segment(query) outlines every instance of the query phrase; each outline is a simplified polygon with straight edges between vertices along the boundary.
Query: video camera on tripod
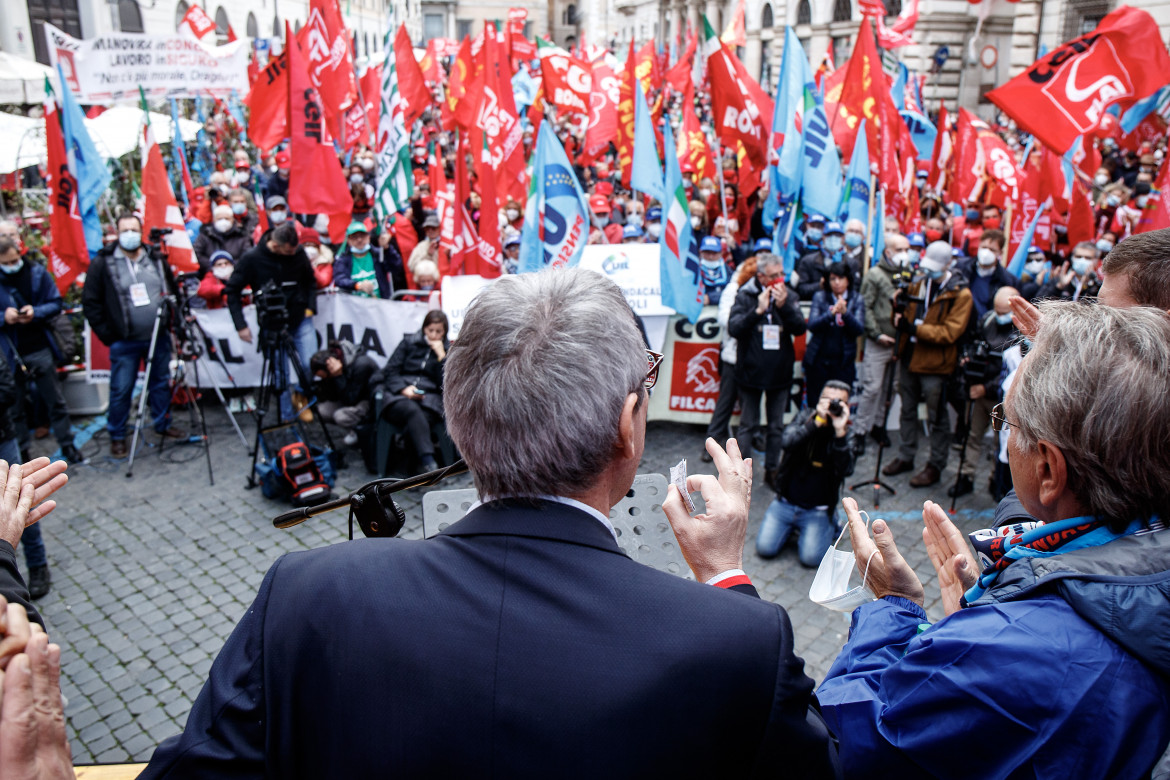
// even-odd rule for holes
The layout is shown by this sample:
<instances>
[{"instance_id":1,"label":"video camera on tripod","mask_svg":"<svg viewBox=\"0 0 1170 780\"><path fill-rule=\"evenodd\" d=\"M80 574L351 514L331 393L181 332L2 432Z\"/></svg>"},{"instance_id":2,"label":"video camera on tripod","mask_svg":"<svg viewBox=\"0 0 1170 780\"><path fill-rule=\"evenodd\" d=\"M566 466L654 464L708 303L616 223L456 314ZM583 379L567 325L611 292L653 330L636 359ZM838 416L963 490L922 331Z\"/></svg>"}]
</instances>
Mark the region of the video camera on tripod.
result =
<instances>
[{"instance_id":1,"label":"video camera on tripod","mask_svg":"<svg viewBox=\"0 0 1170 780\"><path fill-rule=\"evenodd\" d=\"M900 269L893 274L892 279L895 290L892 302L893 314L904 314L910 302L923 303L925 298L911 296L909 291L913 278L913 271L909 269Z\"/></svg>"},{"instance_id":2,"label":"video camera on tripod","mask_svg":"<svg viewBox=\"0 0 1170 780\"><path fill-rule=\"evenodd\" d=\"M274 349L280 345L284 336L287 336L290 322L289 311L289 304L297 288L297 283L291 281L278 284L274 280L270 280L254 293L254 299L262 344L265 349Z\"/></svg>"},{"instance_id":3,"label":"video camera on tripod","mask_svg":"<svg viewBox=\"0 0 1170 780\"><path fill-rule=\"evenodd\" d=\"M986 381L986 374L993 358L1002 358L1003 353L994 351L986 340L979 339L965 347L960 358L960 365L965 386L969 388L975 385L982 384Z\"/></svg>"}]
</instances>

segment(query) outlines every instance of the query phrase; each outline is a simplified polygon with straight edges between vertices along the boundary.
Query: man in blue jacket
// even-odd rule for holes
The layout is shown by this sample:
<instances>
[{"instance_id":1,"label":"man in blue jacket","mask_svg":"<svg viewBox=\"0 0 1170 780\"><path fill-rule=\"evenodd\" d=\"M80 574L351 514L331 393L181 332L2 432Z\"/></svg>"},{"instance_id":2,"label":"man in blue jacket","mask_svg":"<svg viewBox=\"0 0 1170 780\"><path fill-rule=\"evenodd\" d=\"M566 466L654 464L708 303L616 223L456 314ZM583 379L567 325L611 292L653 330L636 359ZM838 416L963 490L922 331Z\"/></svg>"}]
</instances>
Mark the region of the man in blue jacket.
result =
<instances>
[{"instance_id":1,"label":"man in blue jacket","mask_svg":"<svg viewBox=\"0 0 1170 780\"><path fill-rule=\"evenodd\" d=\"M1170 739L1170 532L1161 516L1170 490L1170 407L1163 396L1170 379L1170 317L1148 306L1122 309L1046 303L1033 349L1022 363L1004 401L992 414L994 428L1008 435L1009 463L1020 503L1035 520L972 533L979 562L940 506L928 502L924 513L927 547L938 576L946 618L928 626L922 584L897 550L889 525L877 519L871 540L851 498L844 501L859 570L868 565L867 586L878 599L854 610L849 640L817 693L830 726L842 740L841 753L846 772L865 777L1004 777L1147 778Z\"/></svg>"}]
</instances>

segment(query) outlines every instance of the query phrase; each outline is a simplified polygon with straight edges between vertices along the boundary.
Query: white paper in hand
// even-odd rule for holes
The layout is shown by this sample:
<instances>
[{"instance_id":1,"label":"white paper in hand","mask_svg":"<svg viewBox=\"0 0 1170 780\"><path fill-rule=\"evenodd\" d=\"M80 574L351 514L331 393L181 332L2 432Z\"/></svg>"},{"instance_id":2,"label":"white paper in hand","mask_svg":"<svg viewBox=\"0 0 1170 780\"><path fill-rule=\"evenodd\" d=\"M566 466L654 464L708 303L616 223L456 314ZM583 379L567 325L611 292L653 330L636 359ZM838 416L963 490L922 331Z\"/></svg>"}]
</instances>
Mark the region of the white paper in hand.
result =
<instances>
[{"instance_id":1,"label":"white paper in hand","mask_svg":"<svg viewBox=\"0 0 1170 780\"><path fill-rule=\"evenodd\" d=\"M688 492L686 484L687 480L687 473L686 460L685 458L678 464L670 468L670 482L677 487L689 514L693 515L696 511L696 507Z\"/></svg>"}]
</instances>

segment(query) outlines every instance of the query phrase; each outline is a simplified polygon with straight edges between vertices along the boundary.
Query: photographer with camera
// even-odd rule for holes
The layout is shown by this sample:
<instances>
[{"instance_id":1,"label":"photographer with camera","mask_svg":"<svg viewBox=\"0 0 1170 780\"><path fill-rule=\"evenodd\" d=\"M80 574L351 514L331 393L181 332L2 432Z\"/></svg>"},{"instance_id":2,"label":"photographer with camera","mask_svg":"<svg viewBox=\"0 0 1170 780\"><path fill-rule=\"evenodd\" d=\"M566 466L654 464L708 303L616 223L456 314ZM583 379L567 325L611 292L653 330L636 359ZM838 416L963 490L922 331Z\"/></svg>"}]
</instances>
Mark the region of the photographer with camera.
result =
<instances>
[{"instance_id":1,"label":"photographer with camera","mask_svg":"<svg viewBox=\"0 0 1170 780\"><path fill-rule=\"evenodd\" d=\"M770 485L778 495L767 509L756 540L757 554L767 559L778 554L794 529L799 531L799 559L803 566L813 568L818 566L837 534L834 511L843 481L853 472L854 457L848 443L850 386L838 380L831 380L825 383L815 407L803 409L783 431L780 465Z\"/></svg>"},{"instance_id":2,"label":"photographer with camera","mask_svg":"<svg viewBox=\"0 0 1170 780\"><path fill-rule=\"evenodd\" d=\"M865 438L867 434L883 446L890 446L884 419L878 420L879 410L884 408L887 391L887 371L893 371L894 348L896 333L893 324L893 305L895 293L900 284L905 289L910 256L908 238L898 233L888 233L885 237L885 248L877 264L870 268L862 280L860 291L864 306L864 318L866 342L862 365L864 387L853 426L853 451L856 456L863 454Z\"/></svg>"},{"instance_id":3,"label":"photographer with camera","mask_svg":"<svg viewBox=\"0 0 1170 780\"><path fill-rule=\"evenodd\" d=\"M147 384L148 399L155 430L160 436L176 439L188 438L185 432L172 427L169 412L171 393L169 384L171 348L170 339L159 336L153 357L149 356L151 335L163 298L178 289L172 271L153 248L143 243L142 224L138 216L127 214L117 219L117 242L104 248L94 258L87 273L82 299L83 310L93 332L109 348L110 380L107 430L110 436L110 455L115 458L127 457L128 450L125 440L131 400L139 366L147 359L150 363Z\"/></svg>"},{"instance_id":4,"label":"photographer with camera","mask_svg":"<svg viewBox=\"0 0 1170 780\"><path fill-rule=\"evenodd\" d=\"M288 358L298 360L306 372L317 345L313 317L316 307L316 277L307 255L299 246L296 228L287 222L272 229L264 242L246 253L239 260L225 287L229 309L240 339L247 343L253 343L253 335L244 317L242 294L244 289L250 287L257 302L262 345L266 347L285 327L293 339L297 354ZM281 393L281 419L291 420L294 414L289 393ZM284 385L291 382L283 362L276 364ZM264 301L275 302L276 296L280 298L278 311Z\"/></svg>"},{"instance_id":5,"label":"photographer with camera","mask_svg":"<svg viewBox=\"0 0 1170 780\"><path fill-rule=\"evenodd\" d=\"M1003 352L1015 342L1018 336L1010 306L1011 298L1019 294L1015 288L1005 286L996 291L992 310L984 314L977 326L975 341L967 348L960 362L967 400L970 405L969 414L970 425L956 483L948 491L948 496L957 497L973 492L975 467L981 460L984 436L991 421L991 411L1001 399L1000 383L1003 366Z\"/></svg>"},{"instance_id":6,"label":"photographer with camera","mask_svg":"<svg viewBox=\"0 0 1170 780\"><path fill-rule=\"evenodd\" d=\"M926 465L909 483L913 487L926 487L937 483L945 469L951 443L950 424L946 399L946 387L958 364L958 343L966 331L973 304L967 281L960 272L950 270L953 258L950 245L939 240L928 245L920 265L923 276L895 301L894 327L899 333L899 390L901 403L899 456L882 469L883 475L892 476L913 470L920 426L918 412L919 402L925 402L931 433L930 457ZM903 314L897 311L904 301L908 301Z\"/></svg>"}]
</instances>

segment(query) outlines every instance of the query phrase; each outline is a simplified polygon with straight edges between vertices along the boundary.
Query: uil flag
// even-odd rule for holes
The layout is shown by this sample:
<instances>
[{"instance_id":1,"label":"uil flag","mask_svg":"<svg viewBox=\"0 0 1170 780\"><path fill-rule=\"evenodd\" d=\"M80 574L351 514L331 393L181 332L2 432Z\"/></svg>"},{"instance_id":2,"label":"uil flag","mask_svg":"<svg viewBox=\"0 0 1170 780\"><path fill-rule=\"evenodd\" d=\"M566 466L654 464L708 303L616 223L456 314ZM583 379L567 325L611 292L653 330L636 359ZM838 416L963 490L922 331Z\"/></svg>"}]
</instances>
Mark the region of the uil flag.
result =
<instances>
[{"instance_id":1,"label":"uil flag","mask_svg":"<svg viewBox=\"0 0 1170 780\"><path fill-rule=\"evenodd\" d=\"M79 203L76 178L70 169L61 128L59 111L49 81L45 79L45 136L47 151L47 173L50 195L49 199L51 240L47 247L49 268L60 292L64 294L79 274L87 269L89 261Z\"/></svg>"},{"instance_id":2,"label":"uil flag","mask_svg":"<svg viewBox=\"0 0 1170 780\"><path fill-rule=\"evenodd\" d=\"M802 176L803 142L802 129L806 114L814 105L812 94L815 87L807 59L792 27L787 27L786 37L776 99L773 112L768 154L770 165L768 169L771 185L764 206L764 222L771 225L779 214L779 202L791 203L800 192Z\"/></svg>"},{"instance_id":3,"label":"uil flag","mask_svg":"<svg viewBox=\"0 0 1170 780\"><path fill-rule=\"evenodd\" d=\"M1160 37L1158 24L1149 13L1124 5L1104 17L1094 30L1057 48L1034 63L1021 74L986 94L987 98L1017 122L1020 127L1057 152L1067 150L1077 137L1094 130L1108 106L1117 105L1123 110L1160 89L1170 81L1170 58Z\"/></svg>"},{"instance_id":4,"label":"uil flag","mask_svg":"<svg viewBox=\"0 0 1170 780\"><path fill-rule=\"evenodd\" d=\"M288 38L290 162L288 204L291 211L300 213L333 215L352 211L352 199L328 130L321 97L310 81L309 71L298 42L290 34Z\"/></svg>"},{"instance_id":5,"label":"uil flag","mask_svg":"<svg viewBox=\"0 0 1170 780\"><path fill-rule=\"evenodd\" d=\"M91 255L101 250L103 246L103 234L97 208L97 201L109 186L112 177L105 161L98 153L84 123L84 114L70 90L66 87L62 93L60 116L64 143L69 166L77 180L80 211L85 230L87 248ZM59 85L69 84L59 63L57 67Z\"/></svg>"},{"instance_id":6,"label":"uil flag","mask_svg":"<svg viewBox=\"0 0 1170 780\"><path fill-rule=\"evenodd\" d=\"M410 138L405 126L403 101L399 94L395 52L390 31L394 29L391 22L384 37L385 60L382 69L381 102L376 146L377 155L376 204L380 218L384 220L406 206L413 192L413 177L411 173Z\"/></svg>"},{"instance_id":7,"label":"uil flag","mask_svg":"<svg viewBox=\"0 0 1170 780\"><path fill-rule=\"evenodd\" d=\"M170 233L165 236L164 241L168 247L170 265L181 272L199 271L198 264L194 256L193 247L172 188L160 150L153 133L143 96L144 114L147 118L143 133L141 150L142 158L142 192L144 203L142 218L144 234L148 235L154 228L170 228Z\"/></svg>"},{"instance_id":8,"label":"uil flag","mask_svg":"<svg viewBox=\"0 0 1170 780\"><path fill-rule=\"evenodd\" d=\"M633 86L635 94L635 121L631 185L632 189L645 193L660 201L664 200L663 191L663 174L660 164L653 123L640 82L635 80Z\"/></svg>"},{"instance_id":9,"label":"uil flag","mask_svg":"<svg viewBox=\"0 0 1170 780\"><path fill-rule=\"evenodd\" d=\"M565 152L550 123L541 124L533 158L531 179L521 240L520 272L538 271L548 267L571 267L578 263L588 240L590 211L587 201Z\"/></svg>"},{"instance_id":10,"label":"uil flag","mask_svg":"<svg viewBox=\"0 0 1170 780\"><path fill-rule=\"evenodd\" d=\"M863 223L867 220L871 183L871 174L868 149L866 122L863 118L860 123L855 139L855 146L845 179L845 186L840 218L842 222L852 219L860 219Z\"/></svg>"},{"instance_id":11,"label":"uil flag","mask_svg":"<svg viewBox=\"0 0 1170 780\"><path fill-rule=\"evenodd\" d=\"M832 135L819 92L814 92L814 105L805 113L802 131L802 170L801 189L804 210L830 217L837 209L842 199L842 171L840 158Z\"/></svg>"},{"instance_id":12,"label":"uil flag","mask_svg":"<svg viewBox=\"0 0 1170 780\"><path fill-rule=\"evenodd\" d=\"M660 283L662 302L694 323L698 320L703 306L701 294L701 280L697 248L691 225L689 210L671 128L668 122L664 128L664 146L666 153L665 187L668 197L663 202L662 230L660 236Z\"/></svg>"}]
</instances>

